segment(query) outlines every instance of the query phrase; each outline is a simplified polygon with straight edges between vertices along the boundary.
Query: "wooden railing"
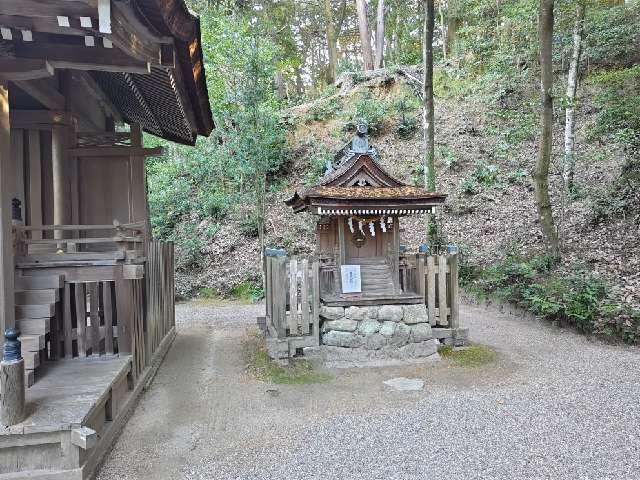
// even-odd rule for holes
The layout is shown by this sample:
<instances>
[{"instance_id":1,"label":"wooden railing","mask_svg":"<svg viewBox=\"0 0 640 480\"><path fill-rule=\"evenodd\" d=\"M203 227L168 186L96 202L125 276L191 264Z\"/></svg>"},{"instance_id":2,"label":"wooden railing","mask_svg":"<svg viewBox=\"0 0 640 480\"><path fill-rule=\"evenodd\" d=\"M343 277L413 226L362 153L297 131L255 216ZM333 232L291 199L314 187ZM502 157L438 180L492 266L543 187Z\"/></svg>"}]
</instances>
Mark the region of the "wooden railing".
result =
<instances>
[{"instance_id":1,"label":"wooden railing","mask_svg":"<svg viewBox=\"0 0 640 480\"><path fill-rule=\"evenodd\" d=\"M22 239L24 245L47 244L63 242L68 247L62 252L29 253L15 258L19 277L61 278L62 286L59 290L54 314L46 321L50 358L81 358L122 353L133 355L133 376L138 375L151 361L162 341L175 325L174 308L174 243L157 241L143 242L143 224L123 225L106 225L18 227L17 231L27 233ZM43 232L53 231L96 232L114 230L116 235L86 238L60 239L31 239L29 233L39 230ZM78 251L77 246L91 244L109 244L104 251ZM75 243L77 247L67 248Z\"/></svg>"},{"instance_id":2,"label":"wooden railing","mask_svg":"<svg viewBox=\"0 0 640 480\"><path fill-rule=\"evenodd\" d=\"M145 238L145 224L141 222L137 223L123 224L116 221L110 225L67 225L15 226L16 233L15 246L17 255L23 256L51 251L58 253L73 253L85 251L99 251L141 249Z\"/></svg>"}]
</instances>

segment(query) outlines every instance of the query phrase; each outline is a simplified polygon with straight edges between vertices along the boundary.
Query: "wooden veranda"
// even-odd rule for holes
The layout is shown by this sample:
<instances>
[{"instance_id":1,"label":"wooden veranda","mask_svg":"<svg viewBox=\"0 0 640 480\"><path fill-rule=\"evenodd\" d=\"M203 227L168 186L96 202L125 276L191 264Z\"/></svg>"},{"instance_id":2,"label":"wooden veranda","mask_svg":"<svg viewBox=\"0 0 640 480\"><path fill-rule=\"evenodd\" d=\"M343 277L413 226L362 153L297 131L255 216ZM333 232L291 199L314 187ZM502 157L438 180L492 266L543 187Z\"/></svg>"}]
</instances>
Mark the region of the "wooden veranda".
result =
<instances>
[{"instance_id":1,"label":"wooden veranda","mask_svg":"<svg viewBox=\"0 0 640 480\"><path fill-rule=\"evenodd\" d=\"M27 405L16 420L0 428L0 478L80 479L89 477L128 416L141 389L154 372L175 335L174 322L173 244L155 240L149 227L145 171L146 157L161 154L161 148L144 148L143 131L183 144L193 144L198 135L208 135L213 127L203 67L199 22L180 0L19 0L2 0L0 10L0 327L18 329L22 360L11 358L11 368L24 364ZM3 406L19 398L20 383L6 385L1 397Z\"/></svg>"}]
</instances>

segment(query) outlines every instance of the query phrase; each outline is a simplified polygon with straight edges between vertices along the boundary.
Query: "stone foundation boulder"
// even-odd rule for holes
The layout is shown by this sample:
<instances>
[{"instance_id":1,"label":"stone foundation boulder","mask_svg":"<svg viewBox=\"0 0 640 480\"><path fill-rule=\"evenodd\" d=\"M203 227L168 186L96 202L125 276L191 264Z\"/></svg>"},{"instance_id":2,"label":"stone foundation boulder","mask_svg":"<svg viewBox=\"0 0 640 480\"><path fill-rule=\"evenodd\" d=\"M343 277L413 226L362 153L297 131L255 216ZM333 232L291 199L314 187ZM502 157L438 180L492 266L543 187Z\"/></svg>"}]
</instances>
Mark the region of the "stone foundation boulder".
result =
<instances>
[{"instance_id":1,"label":"stone foundation boulder","mask_svg":"<svg viewBox=\"0 0 640 480\"><path fill-rule=\"evenodd\" d=\"M433 333L429 324L427 310L423 304L415 305L393 305L337 307L322 306L320 311L321 329L321 344L337 351L352 349L363 351L358 355L366 357L403 359L406 358L418 358L432 355L437 352L438 340L433 340Z\"/></svg>"}]
</instances>

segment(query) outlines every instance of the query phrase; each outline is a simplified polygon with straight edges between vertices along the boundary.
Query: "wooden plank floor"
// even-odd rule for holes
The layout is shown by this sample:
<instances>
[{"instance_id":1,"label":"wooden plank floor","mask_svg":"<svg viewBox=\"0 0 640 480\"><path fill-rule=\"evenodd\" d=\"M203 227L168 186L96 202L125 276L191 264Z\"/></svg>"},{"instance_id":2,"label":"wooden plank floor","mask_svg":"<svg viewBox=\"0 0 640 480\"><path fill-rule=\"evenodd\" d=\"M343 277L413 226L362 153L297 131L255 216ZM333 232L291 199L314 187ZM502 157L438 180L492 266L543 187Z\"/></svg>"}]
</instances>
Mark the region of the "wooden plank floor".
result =
<instances>
[{"instance_id":1,"label":"wooden plank floor","mask_svg":"<svg viewBox=\"0 0 640 480\"><path fill-rule=\"evenodd\" d=\"M81 425L91 410L108 392L115 380L128 373L130 369L131 355L118 355L85 359L61 360L48 363L42 366L35 384L26 391L26 401L27 417L22 423L10 428L14 432L22 427L27 431L43 431L55 429L65 429Z\"/></svg>"}]
</instances>

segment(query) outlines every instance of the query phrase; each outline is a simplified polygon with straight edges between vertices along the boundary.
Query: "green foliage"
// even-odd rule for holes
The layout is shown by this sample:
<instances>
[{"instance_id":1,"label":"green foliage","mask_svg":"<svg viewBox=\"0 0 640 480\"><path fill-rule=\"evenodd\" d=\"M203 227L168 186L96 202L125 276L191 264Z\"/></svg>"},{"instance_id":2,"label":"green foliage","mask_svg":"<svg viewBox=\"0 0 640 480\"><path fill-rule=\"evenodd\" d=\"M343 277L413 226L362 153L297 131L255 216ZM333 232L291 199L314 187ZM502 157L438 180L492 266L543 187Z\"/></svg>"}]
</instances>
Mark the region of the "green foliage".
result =
<instances>
[{"instance_id":1,"label":"green foliage","mask_svg":"<svg viewBox=\"0 0 640 480\"><path fill-rule=\"evenodd\" d=\"M317 183L324 173L326 171L327 163L328 162L333 160L334 154L330 149L323 144L315 144L315 151L307 157L307 164L305 170L303 183L308 186Z\"/></svg>"},{"instance_id":2,"label":"green foliage","mask_svg":"<svg viewBox=\"0 0 640 480\"><path fill-rule=\"evenodd\" d=\"M438 348L438 353L444 358L451 361L459 366L468 367L477 367L492 363L497 357L497 353L490 347L482 345L473 345L461 348L454 348L447 345L443 345Z\"/></svg>"},{"instance_id":3,"label":"green foliage","mask_svg":"<svg viewBox=\"0 0 640 480\"><path fill-rule=\"evenodd\" d=\"M596 96L596 104L598 111L596 122L590 132L592 136L615 141L640 150L640 65L629 68L617 70L603 70L590 77L590 82L600 87L600 91Z\"/></svg>"},{"instance_id":4,"label":"green foliage","mask_svg":"<svg viewBox=\"0 0 640 480\"><path fill-rule=\"evenodd\" d=\"M148 163L149 202L152 226L158 238L175 240L177 248L177 268L186 269L198 264L203 243L214 238L220 223L232 207L244 203L252 204L255 208L242 227L244 233L253 236L263 225L265 193L279 184L278 177L282 174L286 160L285 132L278 115L279 103L271 83L283 50L251 28L251 19L237 9L213 6L202 10L202 34L209 95L216 122L216 129L210 138L199 138L195 148L167 144L165 156Z\"/></svg>"},{"instance_id":5,"label":"green foliage","mask_svg":"<svg viewBox=\"0 0 640 480\"><path fill-rule=\"evenodd\" d=\"M474 163L474 169L472 173L474 179L480 184L484 186L488 187L492 186L495 182L497 178L498 174L498 167L495 165L487 163L481 160L479 160Z\"/></svg>"},{"instance_id":6,"label":"green foliage","mask_svg":"<svg viewBox=\"0 0 640 480\"><path fill-rule=\"evenodd\" d=\"M478 183L472 176L466 176L461 182L459 186L459 190L464 194L469 195L475 195L481 192L482 190L481 186Z\"/></svg>"},{"instance_id":7,"label":"green foliage","mask_svg":"<svg viewBox=\"0 0 640 480\"><path fill-rule=\"evenodd\" d=\"M393 104L397 116L396 133L399 138L407 139L412 137L418 127L418 122L415 113L420 107L420 103L414 95L405 94L396 99Z\"/></svg>"},{"instance_id":8,"label":"green foliage","mask_svg":"<svg viewBox=\"0 0 640 480\"><path fill-rule=\"evenodd\" d=\"M438 145L436 151L436 157L444 166L448 171L457 171L460 166L459 160L454 151L450 146L446 145Z\"/></svg>"},{"instance_id":9,"label":"green foliage","mask_svg":"<svg viewBox=\"0 0 640 480\"><path fill-rule=\"evenodd\" d=\"M585 47L584 55L592 64L601 65L628 65L638 53L638 45L640 45L640 4L636 2L624 2L624 4L616 5L607 5L603 8L596 5L589 5L586 12L585 35L584 41ZM567 37L566 44L571 42Z\"/></svg>"},{"instance_id":10,"label":"green foliage","mask_svg":"<svg viewBox=\"0 0 640 480\"><path fill-rule=\"evenodd\" d=\"M465 194L470 195L474 195L480 193L485 188L493 186L497 180L499 171L496 165L486 163L482 160L477 160L474 164L474 168L470 175L464 178L460 184L460 191Z\"/></svg>"},{"instance_id":11,"label":"green foliage","mask_svg":"<svg viewBox=\"0 0 640 480\"><path fill-rule=\"evenodd\" d=\"M320 121L334 118L343 108L342 101L337 97L333 97L331 98L321 99L315 102L309 109L307 119L309 121Z\"/></svg>"},{"instance_id":12,"label":"green foliage","mask_svg":"<svg viewBox=\"0 0 640 480\"><path fill-rule=\"evenodd\" d=\"M254 303L264 297L264 292L262 288L260 280L254 280L252 281L248 281L242 282L234 286L231 290L231 296L235 299L245 303Z\"/></svg>"},{"instance_id":13,"label":"green foliage","mask_svg":"<svg viewBox=\"0 0 640 480\"><path fill-rule=\"evenodd\" d=\"M388 113L389 107L385 101L377 97L370 92L366 91L359 94L351 110L345 127L349 129L354 129L358 122L366 122L370 135L375 135L381 131L384 122Z\"/></svg>"},{"instance_id":14,"label":"green foliage","mask_svg":"<svg viewBox=\"0 0 640 480\"><path fill-rule=\"evenodd\" d=\"M268 355L264 339L260 334L254 333L242 342L242 348L247 369L254 377L263 382L275 384L294 384L298 385L307 384L321 383L329 381L332 377L328 374L316 371L311 363L304 359L293 359L288 367L279 365L273 360Z\"/></svg>"},{"instance_id":15,"label":"green foliage","mask_svg":"<svg viewBox=\"0 0 640 480\"><path fill-rule=\"evenodd\" d=\"M557 268L557 259L548 255L539 256L527 259L510 254L503 260L483 269L466 266L460 277L462 283L468 290L516 304L534 313L541 318L551 321L557 321L571 325L583 332L592 332L616 337L630 343L637 343L640 339L640 311L622 303L615 298L615 292L600 278L585 270L578 268L568 272Z\"/></svg>"}]
</instances>

